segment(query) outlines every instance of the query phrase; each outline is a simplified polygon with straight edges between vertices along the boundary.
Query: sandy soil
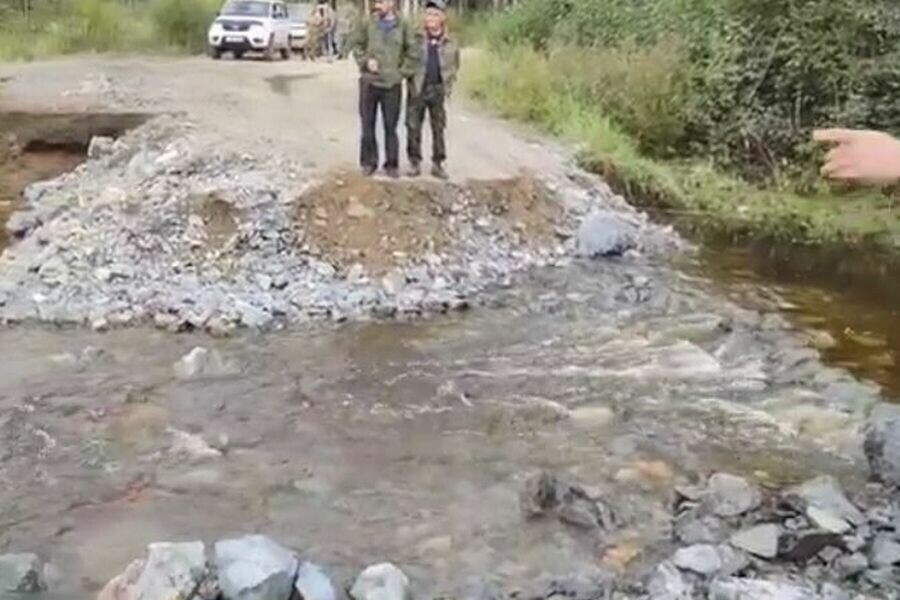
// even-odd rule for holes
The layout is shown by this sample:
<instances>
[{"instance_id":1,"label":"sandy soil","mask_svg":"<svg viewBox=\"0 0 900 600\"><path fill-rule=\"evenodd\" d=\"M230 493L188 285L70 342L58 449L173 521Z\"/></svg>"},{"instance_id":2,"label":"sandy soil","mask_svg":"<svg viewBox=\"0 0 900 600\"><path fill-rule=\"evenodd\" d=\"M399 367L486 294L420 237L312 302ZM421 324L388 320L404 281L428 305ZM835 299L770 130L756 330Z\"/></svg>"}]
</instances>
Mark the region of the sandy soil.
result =
<instances>
[{"instance_id":1,"label":"sandy soil","mask_svg":"<svg viewBox=\"0 0 900 600\"><path fill-rule=\"evenodd\" d=\"M172 58L82 56L37 63L0 65L0 80L6 81L0 92L0 111L18 110L68 112L113 110L186 113L204 133L218 133L238 150L255 153L275 152L292 157L306 165L326 169L355 166L358 149L357 78L354 63L311 63L297 59L271 63L254 60L212 60L204 57ZM448 166L454 179L489 179L514 176L524 170L535 172L555 171L566 162L565 152L543 140L531 139L508 124L479 113L457 95L451 102L448 136L451 157ZM425 148L431 147L426 133Z\"/></svg>"}]
</instances>

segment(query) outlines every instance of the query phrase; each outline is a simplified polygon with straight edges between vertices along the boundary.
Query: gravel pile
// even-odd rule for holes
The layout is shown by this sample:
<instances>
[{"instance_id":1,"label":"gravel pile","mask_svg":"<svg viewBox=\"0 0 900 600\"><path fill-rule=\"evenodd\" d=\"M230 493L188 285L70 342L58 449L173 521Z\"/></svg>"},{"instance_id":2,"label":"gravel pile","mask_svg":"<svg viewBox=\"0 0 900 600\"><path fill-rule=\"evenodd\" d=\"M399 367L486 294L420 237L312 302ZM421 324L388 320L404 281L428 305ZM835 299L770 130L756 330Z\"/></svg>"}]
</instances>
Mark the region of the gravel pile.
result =
<instances>
[{"instance_id":1,"label":"gravel pile","mask_svg":"<svg viewBox=\"0 0 900 600\"><path fill-rule=\"evenodd\" d=\"M468 190L450 186L433 201L451 209L438 213L446 239L432 251L411 255L396 251L391 268L372 271L364 264L346 265L314 245L317 238L304 229L313 225L297 218L301 200L324 181L284 158L237 155L192 131L191 125L170 117L158 117L119 139L94 138L89 150L89 160L72 173L25 189L25 209L13 215L7 227L18 240L0 258L0 322L38 321L61 324L84 324L99 329L145 323L172 330L201 329L223 334L239 326L266 328L318 318L344 319L444 311L478 303L488 288L509 283L511 275L532 267L563 264L577 254L601 256L657 251L676 243L673 234L655 227L596 180L582 177L542 181L555 204L552 243L536 245L518 221L523 216L487 211ZM368 216L373 209L359 207L364 199L351 198L348 219ZM432 231L413 231L425 239Z\"/></svg>"}]
</instances>

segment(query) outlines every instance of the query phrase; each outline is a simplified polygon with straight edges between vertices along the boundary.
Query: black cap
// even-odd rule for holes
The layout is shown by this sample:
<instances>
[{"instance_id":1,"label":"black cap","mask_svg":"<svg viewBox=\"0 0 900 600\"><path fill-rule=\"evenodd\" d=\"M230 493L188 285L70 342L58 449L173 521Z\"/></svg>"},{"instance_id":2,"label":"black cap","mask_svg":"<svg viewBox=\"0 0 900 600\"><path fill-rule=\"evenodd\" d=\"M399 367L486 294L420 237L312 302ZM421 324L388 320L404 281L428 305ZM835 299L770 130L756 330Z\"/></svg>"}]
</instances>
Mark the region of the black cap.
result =
<instances>
[{"instance_id":1,"label":"black cap","mask_svg":"<svg viewBox=\"0 0 900 600\"><path fill-rule=\"evenodd\" d=\"M437 9L441 11L446 11L447 5L446 0L426 0L425 8L433 8Z\"/></svg>"}]
</instances>

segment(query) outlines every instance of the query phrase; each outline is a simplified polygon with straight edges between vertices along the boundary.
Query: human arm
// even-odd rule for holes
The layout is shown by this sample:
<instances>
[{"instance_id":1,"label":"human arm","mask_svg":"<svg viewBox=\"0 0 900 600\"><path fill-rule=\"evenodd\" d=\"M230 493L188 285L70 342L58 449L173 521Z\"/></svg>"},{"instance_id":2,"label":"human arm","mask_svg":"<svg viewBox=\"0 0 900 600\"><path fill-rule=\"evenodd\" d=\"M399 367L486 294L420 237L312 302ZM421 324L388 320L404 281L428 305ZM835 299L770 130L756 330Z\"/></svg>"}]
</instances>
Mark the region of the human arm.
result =
<instances>
[{"instance_id":1,"label":"human arm","mask_svg":"<svg viewBox=\"0 0 900 600\"><path fill-rule=\"evenodd\" d=\"M403 25L400 70L401 75L407 79L413 78L416 74L422 60L422 44L419 39L412 31L409 25L404 21Z\"/></svg>"},{"instance_id":2,"label":"human arm","mask_svg":"<svg viewBox=\"0 0 900 600\"><path fill-rule=\"evenodd\" d=\"M366 73L369 61L368 52L368 25L365 19L359 19L355 26L351 35L351 49L355 59L361 72Z\"/></svg>"},{"instance_id":3,"label":"human arm","mask_svg":"<svg viewBox=\"0 0 900 600\"><path fill-rule=\"evenodd\" d=\"M831 179L846 181L858 181L874 183L900 182L900 140L884 132L865 130L827 129L814 131L814 141L833 145L827 156L821 171L823 175Z\"/></svg>"},{"instance_id":4,"label":"human arm","mask_svg":"<svg viewBox=\"0 0 900 600\"><path fill-rule=\"evenodd\" d=\"M452 66L451 71L448 76L447 93L447 97L450 97L458 79L458 75L461 64L461 52L459 46L454 43L452 49Z\"/></svg>"}]
</instances>

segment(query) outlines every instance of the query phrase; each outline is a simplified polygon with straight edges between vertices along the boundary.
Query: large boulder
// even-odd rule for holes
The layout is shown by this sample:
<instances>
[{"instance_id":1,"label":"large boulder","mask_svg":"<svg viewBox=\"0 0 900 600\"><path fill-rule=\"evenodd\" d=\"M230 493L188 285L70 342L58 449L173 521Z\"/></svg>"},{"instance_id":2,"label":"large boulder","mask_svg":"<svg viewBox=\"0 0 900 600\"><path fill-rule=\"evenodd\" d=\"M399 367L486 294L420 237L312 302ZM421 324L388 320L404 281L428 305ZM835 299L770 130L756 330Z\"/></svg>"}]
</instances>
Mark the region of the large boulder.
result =
<instances>
[{"instance_id":1,"label":"large boulder","mask_svg":"<svg viewBox=\"0 0 900 600\"><path fill-rule=\"evenodd\" d=\"M710 477L704 503L715 515L722 517L735 517L748 512L759 506L761 499L760 491L745 479L741 477L725 473L716 473Z\"/></svg>"},{"instance_id":2,"label":"large boulder","mask_svg":"<svg viewBox=\"0 0 900 600\"><path fill-rule=\"evenodd\" d=\"M740 571L748 565L748 559L744 554L727 545L696 544L677 550L673 556L672 561L679 568L683 570L706 576L723 575L730 575Z\"/></svg>"},{"instance_id":3,"label":"large boulder","mask_svg":"<svg viewBox=\"0 0 900 600\"><path fill-rule=\"evenodd\" d=\"M180 600L193 596L209 578L204 545L201 541L185 543L155 543L149 545L146 558L133 561L123 573L112 579L99 594L98 600Z\"/></svg>"},{"instance_id":4,"label":"large boulder","mask_svg":"<svg viewBox=\"0 0 900 600\"><path fill-rule=\"evenodd\" d=\"M293 583L298 572L299 562L296 555L269 538L261 535L250 535L244 537L217 542L215 546L214 564L218 573L220 589L227 600L285 600L291 596Z\"/></svg>"},{"instance_id":5,"label":"large boulder","mask_svg":"<svg viewBox=\"0 0 900 600\"><path fill-rule=\"evenodd\" d=\"M187 380L205 377L213 377L225 375L230 373L229 366L218 351L196 346L187 354L182 357L173 367L176 377L183 380Z\"/></svg>"},{"instance_id":6,"label":"large boulder","mask_svg":"<svg viewBox=\"0 0 900 600\"><path fill-rule=\"evenodd\" d=\"M858 526L864 523L865 517L857 507L851 503L844 493L838 481L833 476L820 476L788 489L784 494L785 499L800 506L810 520L824 530L833 533L843 533L853 526Z\"/></svg>"},{"instance_id":7,"label":"large boulder","mask_svg":"<svg viewBox=\"0 0 900 600\"><path fill-rule=\"evenodd\" d=\"M578 230L576 238L576 253L580 256L588 258L596 258L606 256L620 255L637 246L638 235L635 225L613 212L598 210L588 215L582 222Z\"/></svg>"},{"instance_id":8,"label":"large boulder","mask_svg":"<svg viewBox=\"0 0 900 600\"><path fill-rule=\"evenodd\" d=\"M873 477L878 480L891 485L900 486L900 406L884 404L879 404L873 411L867 428L864 444L864 449Z\"/></svg>"},{"instance_id":9,"label":"large boulder","mask_svg":"<svg viewBox=\"0 0 900 600\"><path fill-rule=\"evenodd\" d=\"M359 576L351 589L350 594L354 600L408 600L412 598L409 580L402 570L390 563L383 563L368 567Z\"/></svg>"},{"instance_id":10,"label":"large boulder","mask_svg":"<svg viewBox=\"0 0 900 600\"><path fill-rule=\"evenodd\" d=\"M294 587L300 596L300 600L339 600L340 597L338 592L331 580L321 568L309 562L305 562L299 566Z\"/></svg>"},{"instance_id":11,"label":"large boulder","mask_svg":"<svg viewBox=\"0 0 900 600\"><path fill-rule=\"evenodd\" d=\"M0 592L6 593L25 592L37 592L46 589L42 576L41 561L35 554L28 553L26 554L10 554L0 555Z\"/></svg>"},{"instance_id":12,"label":"large boulder","mask_svg":"<svg viewBox=\"0 0 900 600\"><path fill-rule=\"evenodd\" d=\"M761 524L736 532L731 536L730 543L737 548L759 557L770 559L777 556L780 533L778 526L774 524Z\"/></svg>"}]
</instances>

